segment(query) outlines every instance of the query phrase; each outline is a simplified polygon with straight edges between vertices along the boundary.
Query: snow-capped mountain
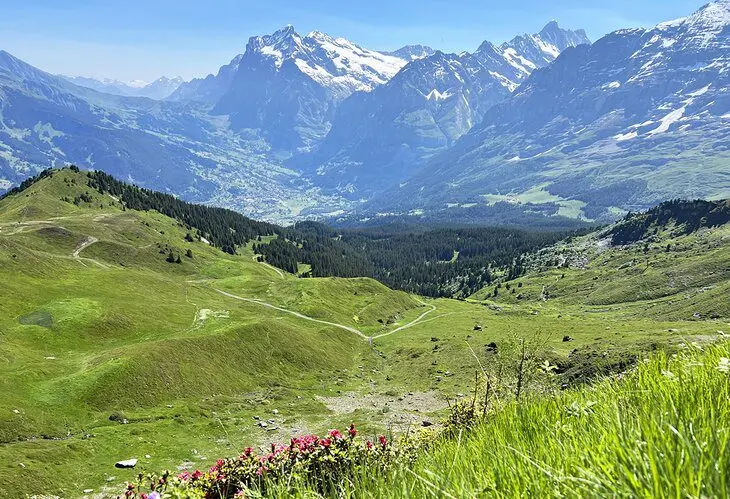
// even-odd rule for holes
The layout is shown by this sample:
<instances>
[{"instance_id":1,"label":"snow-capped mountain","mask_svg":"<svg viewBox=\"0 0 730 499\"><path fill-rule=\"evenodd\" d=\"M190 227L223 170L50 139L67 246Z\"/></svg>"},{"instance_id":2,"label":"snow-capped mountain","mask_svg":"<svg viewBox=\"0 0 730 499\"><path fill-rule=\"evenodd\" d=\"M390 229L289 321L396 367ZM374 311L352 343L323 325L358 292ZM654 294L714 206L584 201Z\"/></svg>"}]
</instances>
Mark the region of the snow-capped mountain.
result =
<instances>
[{"instance_id":1,"label":"snow-capped mountain","mask_svg":"<svg viewBox=\"0 0 730 499\"><path fill-rule=\"evenodd\" d=\"M583 31L562 30L552 21L539 34L525 35L499 47L485 41L474 53L446 54L440 52L412 61L388 83L367 94L355 94L339 108L332 129L315 154L293 163L311 171L316 182L324 187L347 193L357 198L366 197L383 188L403 181L425 159L452 146L456 140L478 123L490 107L508 97L536 68L543 67L557 57L564 48L589 42Z\"/></svg>"},{"instance_id":2,"label":"snow-capped mountain","mask_svg":"<svg viewBox=\"0 0 730 499\"><path fill-rule=\"evenodd\" d=\"M76 85L92 89L97 91L114 95L134 97L145 97L158 100L163 99L171 95L184 82L181 77L169 78L164 76L150 83L139 80L125 82L113 79L103 78L94 78L79 76L71 76L59 75L63 78Z\"/></svg>"},{"instance_id":3,"label":"snow-capped mountain","mask_svg":"<svg viewBox=\"0 0 730 499\"><path fill-rule=\"evenodd\" d=\"M516 203L536 202L553 206L556 212L593 219L610 218L623 210L640 209L673 197L730 197L730 1L725 0L708 4L693 15L648 29L627 29L611 33L593 44L566 50L552 65L537 71L507 100L489 110L482 121L446 153L437 156L402 188L388 193L384 199L400 199L404 209L493 203L501 201Z\"/></svg>"},{"instance_id":4,"label":"snow-capped mountain","mask_svg":"<svg viewBox=\"0 0 730 499\"><path fill-rule=\"evenodd\" d=\"M307 150L324 137L330 127L330 121L339 103L355 92L367 92L387 82L406 64L404 60L362 48L343 38L334 38L316 31L304 37L298 34L290 25L270 35L250 38L229 89L214 106L214 113L228 115L235 129L257 129L275 149L283 151Z\"/></svg>"},{"instance_id":5,"label":"snow-capped mountain","mask_svg":"<svg viewBox=\"0 0 730 499\"><path fill-rule=\"evenodd\" d=\"M391 52L387 52L387 54L407 61L412 61L424 58L432 55L436 52L432 47L421 45L408 45Z\"/></svg>"},{"instance_id":6,"label":"snow-capped mountain","mask_svg":"<svg viewBox=\"0 0 730 499\"><path fill-rule=\"evenodd\" d=\"M565 30L559 27L557 21L553 20L546 25L538 34L526 34L518 36L500 46L505 56L514 64L520 66L526 65L529 72L537 68L529 66L530 61L538 67L542 67L554 61L562 51L569 47L573 47L584 44L591 44L584 30L580 29L575 31ZM522 58L529 62L524 62Z\"/></svg>"}]
</instances>

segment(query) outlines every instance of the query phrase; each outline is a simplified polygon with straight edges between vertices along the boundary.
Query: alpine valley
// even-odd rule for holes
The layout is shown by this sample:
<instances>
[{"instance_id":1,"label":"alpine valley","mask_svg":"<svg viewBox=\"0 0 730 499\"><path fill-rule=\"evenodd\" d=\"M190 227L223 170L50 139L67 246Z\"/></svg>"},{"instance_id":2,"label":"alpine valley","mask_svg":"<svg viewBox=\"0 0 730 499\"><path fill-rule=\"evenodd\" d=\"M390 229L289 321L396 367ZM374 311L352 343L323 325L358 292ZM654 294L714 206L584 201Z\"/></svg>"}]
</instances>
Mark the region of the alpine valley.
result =
<instances>
[{"instance_id":1,"label":"alpine valley","mask_svg":"<svg viewBox=\"0 0 730 499\"><path fill-rule=\"evenodd\" d=\"M485 40L475 51L451 55L419 44L384 53L366 49L348 40L318 32L301 35L290 25L270 35L252 37L243 51L214 74L187 82L164 77L148 85L52 75L0 51L0 189L7 190L46 168L68 164L104 171L141 186L174 194L186 200L231 208L256 218L285 223L303 219L339 220L348 224L388 216L413 220L530 223L548 217L604 222L675 197L721 198L730 196L730 94L730 1L720 0L684 18L647 29L622 29L591 43L583 30L567 30L551 20L539 33L521 35L498 45Z\"/></svg>"}]
</instances>

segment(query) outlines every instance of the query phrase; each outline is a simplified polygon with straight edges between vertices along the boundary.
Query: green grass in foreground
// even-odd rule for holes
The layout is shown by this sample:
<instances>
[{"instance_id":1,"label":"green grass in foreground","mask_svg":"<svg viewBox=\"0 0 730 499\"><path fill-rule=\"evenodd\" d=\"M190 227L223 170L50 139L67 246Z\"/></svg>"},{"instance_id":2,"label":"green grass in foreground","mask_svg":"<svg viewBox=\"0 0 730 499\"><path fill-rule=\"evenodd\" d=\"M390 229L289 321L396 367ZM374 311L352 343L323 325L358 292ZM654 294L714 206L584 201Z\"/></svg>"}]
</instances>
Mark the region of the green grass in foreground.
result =
<instances>
[{"instance_id":1,"label":"green grass in foreground","mask_svg":"<svg viewBox=\"0 0 730 499\"><path fill-rule=\"evenodd\" d=\"M728 344L724 343L704 350L695 345L687 346L677 355L669 357L660 353L645 361L634 371L578 390L533 397L520 403L512 402L497 410L484 423L445 442L439 441L410 468L400 467L385 476L374 476L367 470L355 470L353 481L342 484L342 496L351 497L672 497L726 497L730 488L730 369ZM306 485L277 484L271 495L281 497L312 497Z\"/></svg>"}]
</instances>

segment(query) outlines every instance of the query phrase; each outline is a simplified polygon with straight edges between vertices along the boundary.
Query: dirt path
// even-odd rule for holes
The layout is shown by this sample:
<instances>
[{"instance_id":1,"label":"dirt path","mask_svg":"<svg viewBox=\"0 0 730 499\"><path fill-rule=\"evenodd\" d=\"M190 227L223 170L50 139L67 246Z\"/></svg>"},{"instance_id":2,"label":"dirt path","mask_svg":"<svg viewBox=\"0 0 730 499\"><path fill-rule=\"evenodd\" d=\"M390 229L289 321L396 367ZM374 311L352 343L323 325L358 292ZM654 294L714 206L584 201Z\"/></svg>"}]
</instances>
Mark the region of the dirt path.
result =
<instances>
[{"instance_id":1,"label":"dirt path","mask_svg":"<svg viewBox=\"0 0 730 499\"><path fill-rule=\"evenodd\" d=\"M433 312L437 310L436 305L430 304L431 309L423 313L417 318L409 323L405 325L388 332L372 337L372 339L377 339L391 335L403 330L410 328L422 322L426 316ZM429 305L419 299L418 301L425 306Z\"/></svg>"},{"instance_id":2,"label":"dirt path","mask_svg":"<svg viewBox=\"0 0 730 499\"><path fill-rule=\"evenodd\" d=\"M355 328L341 324L336 323L313 318L300 313L270 304L259 299L245 298L226 292L216 288L212 288L217 292L227 297L242 301L259 305L289 314L302 319L335 327L351 332L366 340L372 344L373 340L394 334L414 326L424 321L424 317L437 310L436 305L430 305L431 309L423 313L417 318L405 325L383 334L375 336L369 336ZM420 300L417 300L425 306L428 305Z\"/></svg>"},{"instance_id":3,"label":"dirt path","mask_svg":"<svg viewBox=\"0 0 730 499\"><path fill-rule=\"evenodd\" d=\"M258 299L245 298L214 288L213 289L217 292L225 296L242 301L255 304L283 312L298 317L298 318L339 328L353 333L367 340L371 340L371 338L362 332L354 328L340 324L313 318L297 312L276 306Z\"/></svg>"},{"instance_id":4,"label":"dirt path","mask_svg":"<svg viewBox=\"0 0 730 499\"><path fill-rule=\"evenodd\" d=\"M258 255L254 255L253 260L270 269L274 271L283 279L285 278L285 277L281 270L265 262L261 261L258 260Z\"/></svg>"},{"instance_id":5,"label":"dirt path","mask_svg":"<svg viewBox=\"0 0 730 499\"><path fill-rule=\"evenodd\" d=\"M96 243L99 242L98 238L91 236L87 236L77 247L72 254L71 257L82 265L85 266L84 262L90 262L103 269L109 269L110 266L95 259L91 258L81 257L80 254L83 250Z\"/></svg>"},{"instance_id":6,"label":"dirt path","mask_svg":"<svg viewBox=\"0 0 730 499\"><path fill-rule=\"evenodd\" d=\"M80 257L80 252L99 241L98 239L92 236L87 236L77 247L72 254L72 258L79 259Z\"/></svg>"}]
</instances>

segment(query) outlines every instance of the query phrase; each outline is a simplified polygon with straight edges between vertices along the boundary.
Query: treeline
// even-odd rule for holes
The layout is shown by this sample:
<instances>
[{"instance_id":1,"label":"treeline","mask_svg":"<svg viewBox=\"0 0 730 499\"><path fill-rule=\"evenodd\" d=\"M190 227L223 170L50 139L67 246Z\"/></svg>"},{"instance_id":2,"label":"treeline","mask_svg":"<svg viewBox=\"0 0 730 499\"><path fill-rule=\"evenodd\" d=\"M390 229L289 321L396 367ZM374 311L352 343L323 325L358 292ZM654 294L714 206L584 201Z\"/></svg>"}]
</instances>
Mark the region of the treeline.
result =
<instances>
[{"instance_id":1,"label":"treeline","mask_svg":"<svg viewBox=\"0 0 730 499\"><path fill-rule=\"evenodd\" d=\"M418 233L401 232L406 228L394 229L393 233L381 229L336 231L320 223L304 222L285 230L284 239L276 239L267 244L256 244L254 250L272 264L288 270L294 268L297 262L304 262L311 265L310 275L314 277L338 276L343 277L365 276L374 278L393 288L432 297L458 297L467 296L492 283L497 272L517 278L523 271L522 255L552 244L569 234L565 232L538 232L504 228L437 229Z\"/></svg>"},{"instance_id":2,"label":"treeline","mask_svg":"<svg viewBox=\"0 0 730 499\"><path fill-rule=\"evenodd\" d=\"M231 210L188 203L170 195L130 185L100 171L86 172L89 188L118 198L124 209L144 211L155 210L178 221L216 247L233 255L238 247L254 241L252 248L261 260L296 275L300 263L309 264L310 270L302 277L372 277L392 288L432 297L462 297L470 295L494 281L496 275L517 278L524 272L523 255L552 244L574 232L560 231L534 231L515 228L429 228L397 224L381 227L336 230L321 223L303 222L287 228L253 220ZM10 192L20 192L39 180L54 173L48 169ZM277 236L265 242L261 239L266 236Z\"/></svg>"},{"instance_id":3,"label":"treeline","mask_svg":"<svg viewBox=\"0 0 730 499\"><path fill-rule=\"evenodd\" d=\"M621 222L614 226L610 233L613 245L622 245L635 243L646 238L654 231L671 223L675 224L679 230L685 234L690 234L702 228L716 227L730 222L730 201L712 201L696 200L692 201L678 200L672 200L661 204L646 212L637 214L628 213Z\"/></svg>"},{"instance_id":4,"label":"treeline","mask_svg":"<svg viewBox=\"0 0 730 499\"><path fill-rule=\"evenodd\" d=\"M38 174L32 177L27 178L16 187L10 189L4 193L0 194L0 200L13 195L18 194L22 192L42 179L47 177L51 177L54 173L54 169L45 169Z\"/></svg>"},{"instance_id":5,"label":"treeline","mask_svg":"<svg viewBox=\"0 0 730 499\"><path fill-rule=\"evenodd\" d=\"M261 235L271 235L279 233L283 230L272 224L256 221L231 210L188 203L171 195L142 188L119 181L110 175L100 171L87 172L90 186L102 193L107 193L118 198L127 209L143 211L155 210L184 224L190 229L194 228L213 245L230 254L235 254L237 246L244 245Z\"/></svg>"}]
</instances>

